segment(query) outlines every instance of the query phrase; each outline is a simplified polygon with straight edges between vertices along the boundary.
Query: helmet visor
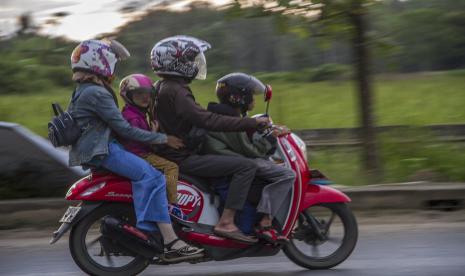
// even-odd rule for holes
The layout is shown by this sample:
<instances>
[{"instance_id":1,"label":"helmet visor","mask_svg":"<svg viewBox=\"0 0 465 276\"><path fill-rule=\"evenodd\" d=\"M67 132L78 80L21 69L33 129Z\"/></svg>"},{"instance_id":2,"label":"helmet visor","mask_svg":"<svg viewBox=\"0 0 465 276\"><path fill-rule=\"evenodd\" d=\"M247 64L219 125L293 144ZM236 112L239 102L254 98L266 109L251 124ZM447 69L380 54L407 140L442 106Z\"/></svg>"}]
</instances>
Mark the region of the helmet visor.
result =
<instances>
[{"instance_id":1,"label":"helmet visor","mask_svg":"<svg viewBox=\"0 0 465 276\"><path fill-rule=\"evenodd\" d=\"M153 88L145 87L140 87L138 88L137 88L130 90L130 92L136 94L140 95L147 94L153 94L155 93L155 89L152 87Z\"/></svg>"},{"instance_id":2,"label":"helmet visor","mask_svg":"<svg viewBox=\"0 0 465 276\"><path fill-rule=\"evenodd\" d=\"M194 61L194 62L198 69L198 72L195 78L195 79L204 80L206 79L207 74L207 70L206 59L202 51L196 57Z\"/></svg>"},{"instance_id":3,"label":"helmet visor","mask_svg":"<svg viewBox=\"0 0 465 276\"><path fill-rule=\"evenodd\" d=\"M111 50L113 51L118 59L119 60L124 60L130 57L130 53L124 45L123 46L120 42L110 39L112 40L108 40Z\"/></svg>"},{"instance_id":4,"label":"helmet visor","mask_svg":"<svg viewBox=\"0 0 465 276\"><path fill-rule=\"evenodd\" d=\"M256 78L252 76L251 75L252 80L250 83L249 91L250 90L254 95L263 94L261 95L265 94L267 88L266 87L263 83Z\"/></svg>"}]
</instances>

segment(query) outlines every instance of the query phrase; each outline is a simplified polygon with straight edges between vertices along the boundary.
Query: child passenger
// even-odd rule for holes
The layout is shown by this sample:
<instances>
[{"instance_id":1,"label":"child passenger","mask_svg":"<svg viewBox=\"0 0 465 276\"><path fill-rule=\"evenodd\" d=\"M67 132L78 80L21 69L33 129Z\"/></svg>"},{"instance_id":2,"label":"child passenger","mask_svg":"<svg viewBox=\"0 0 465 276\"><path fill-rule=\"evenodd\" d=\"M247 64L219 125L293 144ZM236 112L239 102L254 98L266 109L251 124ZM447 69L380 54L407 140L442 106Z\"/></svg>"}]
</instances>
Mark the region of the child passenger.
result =
<instances>
[{"instance_id":1,"label":"child passenger","mask_svg":"<svg viewBox=\"0 0 465 276\"><path fill-rule=\"evenodd\" d=\"M151 118L147 119L149 106L154 96L154 88L152 84L152 80L148 77L142 74L131 74L123 79L120 84L120 95L125 102L122 112L123 116L132 126L149 131L158 131L158 123ZM163 158L155 154L151 146L132 140L123 140L122 143L127 150L139 156L144 159L157 169L162 171L165 175L166 179L166 187L170 213L179 218L184 219L181 209L177 206L177 194L178 166L174 163ZM173 136L167 136L169 145L171 139L175 139Z\"/></svg>"}]
</instances>

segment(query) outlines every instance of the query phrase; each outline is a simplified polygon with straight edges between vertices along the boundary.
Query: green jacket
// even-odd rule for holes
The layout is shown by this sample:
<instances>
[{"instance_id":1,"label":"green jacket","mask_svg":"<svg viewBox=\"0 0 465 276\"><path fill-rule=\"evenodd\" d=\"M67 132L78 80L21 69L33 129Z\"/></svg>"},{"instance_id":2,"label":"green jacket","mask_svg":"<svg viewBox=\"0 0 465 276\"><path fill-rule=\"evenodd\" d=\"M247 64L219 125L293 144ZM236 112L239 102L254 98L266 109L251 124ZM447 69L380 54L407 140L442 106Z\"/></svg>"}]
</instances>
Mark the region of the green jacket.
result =
<instances>
[{"instance_id":1,"label":"green jacket","mask_svg":"<svg viewBox=\"0 0 465 276\"><path fill-rule=\"evenodd\" d=\"M264 138L255 132L250 140L246 132L217 132L209 131L203 145L203 153L208 154L231 155L238 156L242 156L250 158L262 158L267 156L275 147L276 143L276 139L273 137ZM208 107L208 110L215 113L232 116L240 116L237 112L227 105L210 103Z\"/></svg>"}]
</instances>

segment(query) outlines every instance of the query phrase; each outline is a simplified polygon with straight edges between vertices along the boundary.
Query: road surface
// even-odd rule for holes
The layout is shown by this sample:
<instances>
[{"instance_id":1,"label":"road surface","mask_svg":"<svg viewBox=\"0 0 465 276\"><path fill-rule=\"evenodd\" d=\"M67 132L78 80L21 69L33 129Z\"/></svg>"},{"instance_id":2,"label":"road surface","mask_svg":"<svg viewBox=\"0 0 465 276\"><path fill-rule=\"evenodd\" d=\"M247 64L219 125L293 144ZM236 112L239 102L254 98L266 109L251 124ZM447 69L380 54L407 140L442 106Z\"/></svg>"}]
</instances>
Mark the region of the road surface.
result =
<instances>
[{"instance_id":1,"label":"road surface","mask_svg":"<svg viewBox=\"0 0 465 276\"><path fill-rule=\"evenodd\" d=\"M202 275L206 276L223 275L258 276L289 275L326 275L352 275L356 276L365 275L441 275L454 276L465 275L465 220L462 215L456 215L464 210L451 215L441 212L425 214L419 217L414 215L402 215L403 219L398 219L397 215L364 217L360 218L359 241L352 255L344 262L331 270L321 271L311 271L300 268L287 259L282 253L273 257L236 259L232 261L203 263L199 264L181 264L169 266L149 266L141 275ZM67 235L55 245L48 245L49 235L49 230L20 229L0 231L0 275L58 275L63 276L70 275L84 275L74 263L69 253L67 245Z\"/></svg>"}]
</instances>

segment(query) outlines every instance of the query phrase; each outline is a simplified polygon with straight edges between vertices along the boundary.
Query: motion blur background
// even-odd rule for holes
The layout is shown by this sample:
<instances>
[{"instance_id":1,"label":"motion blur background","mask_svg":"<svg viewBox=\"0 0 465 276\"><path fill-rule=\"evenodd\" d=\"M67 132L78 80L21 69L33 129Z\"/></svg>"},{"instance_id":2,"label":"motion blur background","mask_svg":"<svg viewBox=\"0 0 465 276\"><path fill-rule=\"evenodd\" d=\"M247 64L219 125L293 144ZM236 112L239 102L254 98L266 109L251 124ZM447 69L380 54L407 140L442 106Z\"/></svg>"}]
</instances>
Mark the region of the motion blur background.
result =
<instances>
[{"instance_id":1,"label":"motion blur background","mask_svg":"<svg viewBox=\"0 0 465 276\"><path fill-rule=\"evenodd\" d=\"M195 97L204 106L215 99L215 81L224 74L236 71L249 73L272 85L274 93L270 109L274 122L286 125L304 137L308 145L309 165L320 169L339 184L352 185L426 180L431 181L465 181L465 107L465 0L430 0L334 1L334 5L319 1L129 1L115 0L93 1L63 1L1 0L0 8L0 121L17 123L45 138L48 123L52 115L50 104L56 101L65 107L73 90L69 60L70 53L81 39L112 37L123 43L133 54L129 60L118 64L117 78L113 85L116 90L120 79L131 73L144 73L156 80L149 64L149 51L158 40L172 35L183 34L195 36L210 42L213 48L207 52L208 78L204 81L194 81L192 85ZM27 197L62 196L69 182L42 168L41 161L24 157L17 166L0 171L0 199ZM27 151L24 147L7 143L3 136L0 154L8 162L7 151ZM264 112L263 102L259 98L255 113ZM357 25L357 16L363 16L363 25ZM366 112L370 114L368 122L361 119ZM367 162L366 152L376 155L367 158L376 162ZM357 40L360 29L363 33L362 41ZM360 45L364 45L365 53L360 54ZM365 134L375 133L367 141ZM365 60L368 65L359 71Z\"/></svg>"}]
</instances>

